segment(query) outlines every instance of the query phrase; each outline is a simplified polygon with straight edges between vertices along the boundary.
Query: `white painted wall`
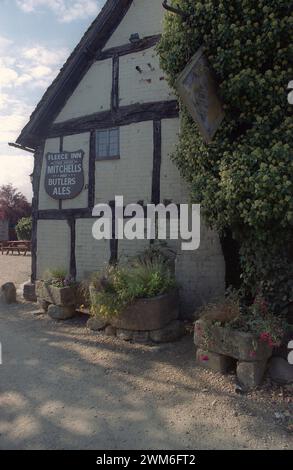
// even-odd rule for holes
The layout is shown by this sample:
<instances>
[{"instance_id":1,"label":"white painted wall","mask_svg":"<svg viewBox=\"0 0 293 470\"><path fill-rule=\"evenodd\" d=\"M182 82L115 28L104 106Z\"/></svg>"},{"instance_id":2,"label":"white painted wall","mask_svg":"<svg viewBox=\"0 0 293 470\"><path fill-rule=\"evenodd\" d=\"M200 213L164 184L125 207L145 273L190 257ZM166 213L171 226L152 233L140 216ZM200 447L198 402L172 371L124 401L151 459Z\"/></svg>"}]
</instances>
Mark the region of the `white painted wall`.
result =
<instances>
[{"instance_id":1,"label":"white painted wall","mask_svg":"<svg viewBox=\"0 0 293 470\"><path fill-rule=\"evenodd\" d=\"M105 240L99 241L94 239L92 235L92 228L94 221L93 219L80 219L76 221L76 252L77 274L77 278L80 280L90 277L90 274L103 269L110 259L110 250L109 241Z\"/></svg>"},{"instance_id":2,"label":"white painted wall","mask_svg":"<svg viewBox=\"0 0 293 470\"><path fill-rule=\"evenodd\" d=\"M152 173L153 165L153 121L138 123L120 127L120 160L96 161L96 203L112 201L116 195L123 195L125 204L143 200L145 204L151 202ZM202 220L200 249L193 251L181 251L181 241L168 240L168 245L177 253L175 266L177 279L181 287L182 311L189 312L214 298L218 297L224 293L225 266L218 235L207 228ZM69 255L70 237L69 228L66 221L38 221L38 276L41 277L44 271L49 268L69 266L70 254ZM189 201L188 189L177 168L171 160L170 155L175 149L178 139L179 119L163 119L162 125L161 201L167 199L177 203L185 203ZM103 269L110 259L110 250L109 241L96 241L92 236L93 219L78 219L76 223L76 250L77 276L79 280L89 277L90 273ZM118 254L120 259L130 258L142 252L150 243L146 240L129 241L120 239L118 246ZM86 153L86 162L88 161L90 133L64 137L64 150L84 149ZM84 194L73 200L63 201L63 208L87 207L87 190ZM46 151L56 151L59 147L59 139L48 139L46 147ZM50 199L42 189L40 194L43 208L48 208ZM87 182L88 163L86 163L85 170Z\"/></svg>"},{"instance_id":3,"label":"white painted wall","mask_svg":"<svg viewBox=\"0 0 293 470\"><path fill-rule=\"evenodd\" d=\"M160 68L159 62L159 58L154 48L151 48L138 53L125 55L120 58L120 75L119 80L120 106L130 105L136 103L143 103L155 101L164 101L176 99L168 85L164 74ZM139 66L140 72L135 68Z\"/></svg>"},{"instance_id":4,"label":"white painted wall","mask_svg":"<svg viewBox=\"0 0 293 470\"><path fill-rule=\"evenodd\" d=\"M125 204L143 200L145 204L151 202L153 159L153 121L148 121L120 127L120 160L97 161L95 172L96 187L95 202L107 202L114 199L115 195L123 195ZM169 241L169 245L177 252L176 263L176 276L181 286L183 310L190 312L194 308L224 293L225 265L218 236L202 223L200 248L193 252L181 252L180 241ZM174 99L160 70L158 58L153 48L142 52L125 56L120 58L120 107L132 104ZM58 122L110 109L110 102L112 82L112 60L94 63L55 121ZM139 32L141 38L161 32L161 22L163 15L162 0L134 0L128 12L106 45L105 49L128 43L130 33ZM70 252L70 233L67 221L38 221L38 278L46 268L66 266L69 270ZM189 202L188 189L170 158L178 140L179 119L163 119L162 127L161 201L171 200L177 203ZM110 260L110 250L109 241L96 241L92 236L93 219L78 219L76 223L76 255L78 279L83 279L93 272L101 269ZM77 150L81 148L86 152L84 164L86 185L88 181L89 133L64 137L64 150ZM124 241L119 241L118 254L122 258L136 255L149 245L148 241ZM40 209L58 209L58 202L48 197L44 188L44 169L43 167L40 185ZM63 201L63 208L80 208L87 207L87 189L74 200ZM59 139L47 139L45 152L59 152ZM142 74L135 70L137 66L141 68Z\"/></svg>"},{"instance_id":5,"label":"white painted wall","mask_svg":"<svg viewBox=\"0 0 293 470\"><path fill-rule=\"evenodd\" d=\"M126 262L130 259L144 252L149 246L150 245L148 240L137 240L133 241L124 239L126 240L123 240L119 241L118 248L118 254L119 260Z\"/></svg>"},{"instance_id":6,"label":"white painted wall","mask_svg":"<svg viewBox=\"0 0 293 470\"><path fill-rule=\"evenodd\" d=\"M164 14L164 10L162 6L162 0L133 0L132 4L120 24L106 44L105 49L118 46L129 42L129 38L132 33L139 33L141 39L142 38L161 33L162 29L162 22Z\"/></svg>"},{"instance_id":7,"label":"white painted wall","mask_svg":"<svg viewBox=\"0 0 293 470\"><path fill-rule=\"evenodd\" d=\"M107 59L107 60L95 62L91 67L68 100L64 107L55 120L56 123L86 115L109 110L111 101L110 101L112 85L112 59Z\"/></svg>"},{"instance_id":8,"label":"white painted wall","mask_svg":"<svg viewBox=\"0 0 293 470\"><path fill-rule=\"evenodd\" d=\"M180 286L182 311L185 312L195 312L198 307L224 295L225 289L225 264L218 235L213 231L207 228L202 218L201 221L201 241L199 249L194 251L182 251L179 244L175 264L175 268L176 278Z\"/></svg>"},{"instance_id":9,"label":"white painted wall","mask_svg":"<svg viewBox=\"0 0 293 470\"><path fill-rule=\"evenodd\" d=\"M153 164L153 125L152 121L135 124L120 127L120 160L96 161L96 203L103 202L107 202L114 199L115 195L124 195L124 204L136 202L143 199L146 204L151 201L152 174Z\"/></svg>"},{"instance_id":10,"label":"white painted wall","mask_svg":"<svg viewBox=\"0 0 293 470\"><path fill-rule=\"evenodd\" d=\"M49 269L54 269L59 268L67 270L69 273L70 265L70 229L68 223L65 221L52 220L48 221L43 220L39 220L37 230L37 278L42 279L45 272Z\"/></svg>"},{"instance_id":11,"label":"white painted wall","mask_svg":"<svg viewBox=\"0 0 293 470\"><path fill-rule=\"evenodd\" d=\"M175 96L168 85L164 74L160 68L159 63L159 59L153 47L144 51L127 55L120 57L119 70L119 99L120 106L125 106L137 103L143 103L168 100L174 100ZM112 61L110 60L99 61L94 64L75 90L54 122L59 123L68 120L99 112L110 110L112 83ZM135 68L139 66L140 72Z\"/></svg>"},{"instance_id":12,"label":"white painted wall","mask_svg":"<svg viewBox=\"0 0 293 470\"><path fill-rule=\"evenodd\" d=\"M179 119L164 119L162 122L162 151L161 174L161 200L171 200L177 203L184 203L189 202L189 196L187 183L181 178L179 171L175 164L171 160L170 156L176 149L176 145L178 140L179 126Z\"/></svg>"}]
</instances>

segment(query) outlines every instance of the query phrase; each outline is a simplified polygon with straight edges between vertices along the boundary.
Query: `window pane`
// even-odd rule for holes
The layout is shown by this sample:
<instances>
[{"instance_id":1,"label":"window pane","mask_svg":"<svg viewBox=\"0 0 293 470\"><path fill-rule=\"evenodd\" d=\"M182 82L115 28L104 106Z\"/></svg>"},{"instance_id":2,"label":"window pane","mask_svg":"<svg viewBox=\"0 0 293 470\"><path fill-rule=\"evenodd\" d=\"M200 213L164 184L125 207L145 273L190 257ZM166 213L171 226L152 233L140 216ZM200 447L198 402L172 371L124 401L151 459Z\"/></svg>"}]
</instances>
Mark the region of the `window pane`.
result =
<instances>
[{"instance_id":1,"label":"window pane","mask_svg":"<svg viewBox=\"0 0 293 470\"><path fill-rule=\"evenodd\" d=\"M107 145L105 144L101 144L100 142L98 150L98 156L100 157L104 157L108 156Z\"/></svg>"},{"instance_id":2,"label":"window pane","mask_svg":"<svg viewBox=\"0 0 293 470\"><path fill-rule=\"evenodd\" d=\"M108 131L100 131L96 134L98 134L98 138L99 142L106 144L108 139Z\"/></svg>"},{"instance_id":3,"label":"window pane","mask_svg":"<svg viewBox=\"0 0 293 470\"><path fill-rule=\"evenodd\" d=\"M116 156L119 156L119 127L114 129L104 130L96 132L96 158L104 158Z\"/></svg>"},{"instance_id":4,"label":"window pane","mask_svg":"<svg viewBox=\"0 0 293 470\"><path fill-rule=\"evenodd\" d=\"M96 136L96 140L97 148L96 150L98 159L100 157L107 157L108 153L107 148L108 135L108 131L97 131Z\"/></svg>"},{"instance_id":5,"label":"window pane","mask_svg":"<svg viewBox=\"0 0 293 470\"><path fill-rule=\"evenodd\" d=\"M119 154L119 129L111 129L109 133L109 156L118 156Z\"/></svg>"}]
</instances>

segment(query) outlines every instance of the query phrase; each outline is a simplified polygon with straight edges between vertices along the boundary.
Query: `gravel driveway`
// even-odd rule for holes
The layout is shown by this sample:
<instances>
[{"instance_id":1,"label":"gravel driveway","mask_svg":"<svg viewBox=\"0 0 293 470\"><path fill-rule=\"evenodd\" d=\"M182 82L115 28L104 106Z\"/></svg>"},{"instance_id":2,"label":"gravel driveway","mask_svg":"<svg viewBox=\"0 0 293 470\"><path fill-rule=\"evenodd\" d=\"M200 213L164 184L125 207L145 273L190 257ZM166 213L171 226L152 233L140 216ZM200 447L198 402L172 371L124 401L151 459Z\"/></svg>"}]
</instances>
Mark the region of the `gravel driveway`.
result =
<instances>
[{"instance_id":1,"label":"gravel driveway","mask_svg":"<svg viewBox=\"0 0 293 470\"><path fill-rule=\"evenodd\" d=\"M29 280L31 271L31 257L29 254L25 256L16 254L12 255L2 255L0 252L0 285L6 282L10 281L14 282L17 286Z\"/></svg>"},{"instance_id":2,"label":"gravel driveway","mask_svg":"<svg viewBox=\"0 0 293 470\"><path fill-rule=\"evenodd\" d=\"M2 344L3 363L0 367L0 449L185 449L284 449L293 448L292 437L276 420L275 413L286 413L292 405L292 399L278 387L272 389L264 387L259 391L246 395L236 395L233 376L224 377L203 370L195 366L195 355L191 335L181 341L158 348L129 344L88 331L85 326L86 318L82 316L62 323L55 322L39 312L35 304L21 303L9 307L0 305L0 340ZM20 284L28 278L30 258L16 258L14 269L7 265L8 259L1 257L0 262L0 283L11 279Z\"/></svg>"},{"instance_id":3,"label":"gravel driveway","mask_svg":"<svg viewBox=\"0 0 293 470\"><path fill-rule=\"evenodd\" d=\"M247 449L292 448L292 437L274 420L274 412L284 412L289 406L289 398L281 396L279 388L270 393L265 390L241 397L234 392L234 378L214 375L195 366L195 357L191 336L173 345L151 349L145 346L123 343L115 339L102 337L88 331L82 317L63 323L56 323L44 315L39 315L34 305L20 304L8 308L0 307L0 336L3 352L3 364L0 368L0 449L225 449Z\"/></svg>"}]
</instances>

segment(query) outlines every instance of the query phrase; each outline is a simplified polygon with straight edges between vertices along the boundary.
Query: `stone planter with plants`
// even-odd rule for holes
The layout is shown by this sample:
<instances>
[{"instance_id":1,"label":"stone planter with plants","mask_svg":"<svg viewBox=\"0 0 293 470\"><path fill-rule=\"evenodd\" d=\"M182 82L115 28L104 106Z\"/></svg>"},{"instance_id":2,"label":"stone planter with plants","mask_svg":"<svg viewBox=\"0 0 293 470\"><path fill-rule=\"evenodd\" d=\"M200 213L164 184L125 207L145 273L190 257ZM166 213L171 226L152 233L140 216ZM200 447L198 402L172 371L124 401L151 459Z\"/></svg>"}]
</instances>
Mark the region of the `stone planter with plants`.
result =
<instances>
[{"instance_id":1,"label":"stone planter with plants","mask_svg":"<svg viewBox=\"0 0 293 470\"><path fill-rule=\"evenodd\" d=\"M73 317L76 313L77 291L77 283L67 275L66 271L60 269L56 269L45 272L44 280L36 281L36 293L38 302L44 311L48 313L53 319L60 320L65 320Z\"/></svg>"},{"instance_id":2,"label":"stone planter with plants","mask_svg":"<svg viewBox=\"0 0 293 470\"><path fill-rule=\"evenodd\" d=\"M200 318L195 324L194 339L197 350L197 362L202 366L225 374L231 368L236 367L237 380L246 388L253 388L261 384L266 370L268 361L272 354L273 348L279 344L286 329L286 323L282 318L270 312L268 304L261 297L257 297L250 307L241 307L236 294L231 294L223 301L203 307Z\"/></svg>"},{"instance_id":3,"label":"stone planter with plants","mask_svg":"<svg viewBox=\"0 0 293 470\"><path fill-rule=\"evenodd\" d=\"M141 256L126 264L107 267L102 273L97 274L93 280L90 288L91 310L91 317L88 323L89 328L101 331L127 341L150 343L156 343L173 341L181 337L184 333L183 323L179 320L178 293L175 278L167 258L156 250L148 250Z\"/></svg>"}]
</instances>

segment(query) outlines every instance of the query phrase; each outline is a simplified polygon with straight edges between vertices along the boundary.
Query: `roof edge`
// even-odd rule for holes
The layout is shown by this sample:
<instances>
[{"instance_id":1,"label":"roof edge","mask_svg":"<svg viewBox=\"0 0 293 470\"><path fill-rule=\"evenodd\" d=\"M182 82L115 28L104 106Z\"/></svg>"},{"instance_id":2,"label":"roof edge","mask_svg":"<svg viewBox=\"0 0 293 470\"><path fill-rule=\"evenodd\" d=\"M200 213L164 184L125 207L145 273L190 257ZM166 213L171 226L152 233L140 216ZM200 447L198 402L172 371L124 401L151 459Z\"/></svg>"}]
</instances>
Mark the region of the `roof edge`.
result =
<instances>
[{"instance_id":1,"label":"roof edge","mask_svg":"<svg viewBox=\"0 0 293 470\"><path fill-rule=\"evenodd\" d=\"M90 26L61 69L56 78L48 88L33 112L30 117L30 120L22 130L16 141L18 145L35 149L39 143L45 136L45 131L51 125L54 118L62 108L78 84L93 62L97 50L102 49L110 37L122 20L131 5L133 0L107 0L105 5Z\"/></svg>"}]
</instances>

